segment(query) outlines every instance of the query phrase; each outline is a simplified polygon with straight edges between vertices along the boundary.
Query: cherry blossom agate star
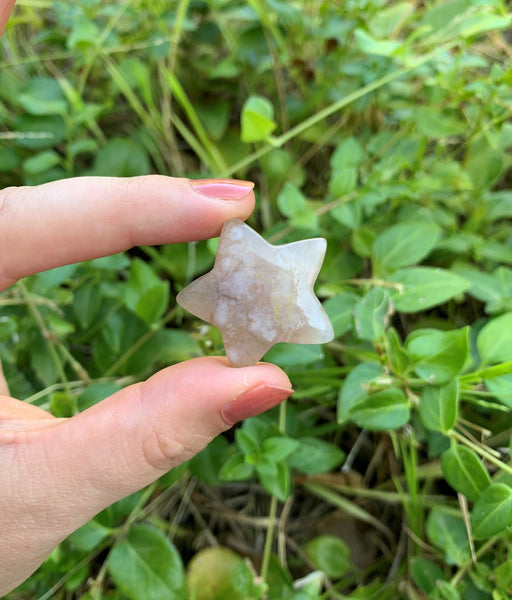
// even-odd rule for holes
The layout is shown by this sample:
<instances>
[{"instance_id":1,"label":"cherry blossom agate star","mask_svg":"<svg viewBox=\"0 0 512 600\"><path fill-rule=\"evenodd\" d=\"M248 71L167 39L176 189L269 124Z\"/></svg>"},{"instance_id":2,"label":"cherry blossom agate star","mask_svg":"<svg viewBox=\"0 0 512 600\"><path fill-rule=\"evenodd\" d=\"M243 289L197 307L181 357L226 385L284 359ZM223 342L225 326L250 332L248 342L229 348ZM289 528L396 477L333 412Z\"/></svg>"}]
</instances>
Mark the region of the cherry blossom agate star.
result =
<instances>
[{"instance_id":1,"label":"cherry blossom agate star","mask_svg":"<svg viewBox=\"0 0 512 600\"><path fill-rule=\"evenodd\" d=\"M322 238L310 239L277 246L270 244L247 225L238 219L231 219L224 224L219 241L217 255L213 269L190 284L178 294L177 301L183 308L220 329L227 357L231 367L253 366L275 343L286 342L312 344L329 342L333 339L333 329L328 317L312 289L325 255L326 240Z\"/></svg>"}]
</instances>

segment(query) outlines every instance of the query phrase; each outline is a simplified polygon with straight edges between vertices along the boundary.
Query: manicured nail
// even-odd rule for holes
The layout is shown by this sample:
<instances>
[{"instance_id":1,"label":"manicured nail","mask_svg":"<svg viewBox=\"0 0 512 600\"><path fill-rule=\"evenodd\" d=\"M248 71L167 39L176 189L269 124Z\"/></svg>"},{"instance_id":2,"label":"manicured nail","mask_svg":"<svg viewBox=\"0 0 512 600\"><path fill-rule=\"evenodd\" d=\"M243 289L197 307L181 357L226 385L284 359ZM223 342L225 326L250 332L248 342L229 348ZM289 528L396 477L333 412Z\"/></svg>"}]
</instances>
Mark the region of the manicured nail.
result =
<instances>
[{"instance_id":1,"label":"manicured nail","mask_svg":"<svg viewBox=\"0 0 512 600\"><path fill-rule=\"evenodd\" d=\"M229 179L204 179L202 180L189 180L194 190L210 198L228 200L238 200L242 199L248 195L254 187L254 182Z\"/></svg>"},{"instance_id":2,"label":"manicured nail","mask_svg":"<svg viewBox=\"0 0 512 600\"><path fill-rule=\"evenodd\" d=\"M289 388L264 384L259 384L253 388L249 389L232 401L223 407L221 413L225 421L231 425L235 423L261 413L275 406L293 393L293 390Z\"/></svg>"}]
</instances>

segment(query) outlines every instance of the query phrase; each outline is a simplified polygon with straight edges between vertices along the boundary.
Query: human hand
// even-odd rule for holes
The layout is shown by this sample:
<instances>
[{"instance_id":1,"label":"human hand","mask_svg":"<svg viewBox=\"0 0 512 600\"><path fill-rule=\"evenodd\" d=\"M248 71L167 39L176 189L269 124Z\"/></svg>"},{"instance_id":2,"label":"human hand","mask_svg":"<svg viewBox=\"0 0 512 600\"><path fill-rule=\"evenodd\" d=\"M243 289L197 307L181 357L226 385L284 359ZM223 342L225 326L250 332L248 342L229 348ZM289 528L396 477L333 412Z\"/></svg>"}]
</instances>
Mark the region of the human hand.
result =
<instances>
[{"instance_id":1,"label":"human hand","mask_svg":"<svg viewBox=\"0 0 512 600\"><path fill-rule=\"evenodd\" d=\"M282 371L270 363L236 369L229 367L224 359L212 357L192 360L165 369L144 382L132 385L70 419L55 418L39 408L10 398L0 369L0 597L31 575L58 543L108 505L146 485L199 451L213 438L236 422L272 407L291 394L289 379ZM223 222L233 217L246 218L255 204L251 186L244 182L222 181L190 182L186 179L148 176L126 179L93 177L64 180L35 187L10 188L0 191L0 290L6 289L22 276L61 265L116 253L136 245L172 243L218 236Z\"/></svg>"}]
</instances>

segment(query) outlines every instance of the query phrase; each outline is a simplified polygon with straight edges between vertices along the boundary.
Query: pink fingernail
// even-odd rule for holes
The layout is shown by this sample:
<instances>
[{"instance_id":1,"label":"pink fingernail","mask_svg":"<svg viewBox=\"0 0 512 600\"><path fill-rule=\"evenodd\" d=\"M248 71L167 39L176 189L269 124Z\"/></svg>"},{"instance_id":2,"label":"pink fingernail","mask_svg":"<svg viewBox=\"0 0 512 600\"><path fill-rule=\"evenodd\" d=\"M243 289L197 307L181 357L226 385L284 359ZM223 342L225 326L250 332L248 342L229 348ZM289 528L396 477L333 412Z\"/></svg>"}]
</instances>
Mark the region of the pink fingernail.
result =
<instances>
[{"instance_id":1,"label":"pink fingernail","mask_svg":"<svg viewBox=\"0 0 512 600\"><path fill-rule=\"evenodd\" d=\"M244 198L251 192L254 187L254 183L247 181L228 179L205 179L201 180L189 180L194 190L210 198L228 200L239 200Z\"/></svg>"},{"instance_id":2,"label":"pink fingernail","mask_svg":"<svg viewBox=\"0 0 512 600\"><path fill-rule=\"evenodd\" d=\"M231 425L235 423L261 413L275 406L290 396L294 391L289 388L264 384L260 384L243 393L234 400L223 407L221 413L225 421Z\"/></svg>"}]
</instances>

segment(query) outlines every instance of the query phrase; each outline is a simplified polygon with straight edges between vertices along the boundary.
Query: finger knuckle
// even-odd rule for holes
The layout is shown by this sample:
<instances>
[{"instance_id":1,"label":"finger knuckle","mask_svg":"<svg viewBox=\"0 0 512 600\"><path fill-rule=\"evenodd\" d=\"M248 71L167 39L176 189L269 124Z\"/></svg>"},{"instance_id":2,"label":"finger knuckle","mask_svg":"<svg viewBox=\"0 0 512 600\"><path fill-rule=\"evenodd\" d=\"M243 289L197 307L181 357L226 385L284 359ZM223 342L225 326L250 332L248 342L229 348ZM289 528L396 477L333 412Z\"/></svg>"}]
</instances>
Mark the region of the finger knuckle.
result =
<instances>
[{"instance_id":1,"label":"finger knuckle","mask_svg":"<svg viewBox=\"0 0 512 600\"><path fill-rule=\"evenodd\" d=\"M180 440L172 428L165 432L159 423L153 426L148 429L143 439L141 448L145 461L153 468L160 471L167 471L177 465L184 461L188 453L186 447Z\"/></svg>"},{"instance_id":2,"label":"finger knuckle","mask_svg":"<svg viewBox=\"0 0 512 600\"><path fill-rule=\"evenodd\" d=\"M158 423L149 429L143 441L142 450L145 461L153 468L160 471L167 471L191 458L206 446L210 439L206 436L190 430L182 428L178 431L175 427Z\"/></svg>"}]
</instances>

